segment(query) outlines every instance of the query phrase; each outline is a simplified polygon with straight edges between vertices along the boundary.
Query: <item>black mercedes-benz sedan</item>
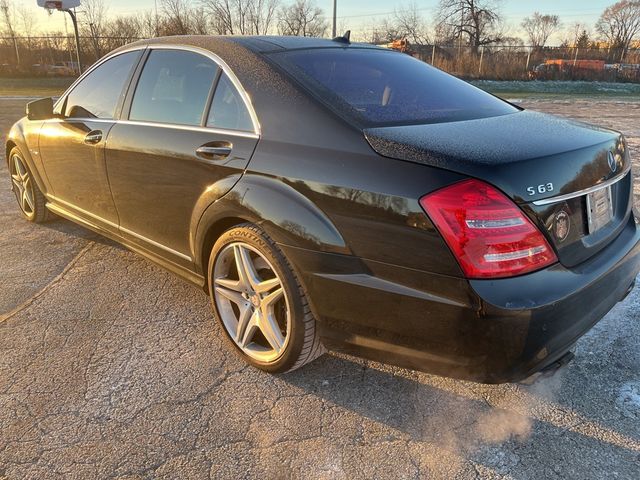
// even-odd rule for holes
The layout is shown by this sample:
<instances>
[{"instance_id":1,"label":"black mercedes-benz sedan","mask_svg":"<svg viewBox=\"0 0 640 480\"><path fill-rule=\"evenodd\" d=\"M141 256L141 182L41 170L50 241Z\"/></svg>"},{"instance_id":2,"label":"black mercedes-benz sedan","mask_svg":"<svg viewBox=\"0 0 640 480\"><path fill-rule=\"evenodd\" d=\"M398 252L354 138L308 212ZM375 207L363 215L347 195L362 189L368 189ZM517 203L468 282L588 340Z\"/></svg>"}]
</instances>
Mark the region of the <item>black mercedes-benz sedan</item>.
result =
<instances>
[{"instance_id":1,"label":"black mercedes-benz sedan","mask_svg":"<svg viewBox=\"0 0 640 480\"><path fill-rule=\"evenodd\" d=\"M631 156L621 133L521 109L407 55L368 45L350 43L346 36L331 40L285 37L190 37L143 40L110 53L80 78L55 102L47 98L28 103L26 116L13 126L5 148L13 189L25 218L40 223L57 214L110 237L209 292L215 315L231 344L246 361L269 372L284 372L303 366L328 348L433 373L484 382L517 381L566 362L573 344L631 290L640 267L640 235L632 209Z\"/></svg>"}]
</instances>

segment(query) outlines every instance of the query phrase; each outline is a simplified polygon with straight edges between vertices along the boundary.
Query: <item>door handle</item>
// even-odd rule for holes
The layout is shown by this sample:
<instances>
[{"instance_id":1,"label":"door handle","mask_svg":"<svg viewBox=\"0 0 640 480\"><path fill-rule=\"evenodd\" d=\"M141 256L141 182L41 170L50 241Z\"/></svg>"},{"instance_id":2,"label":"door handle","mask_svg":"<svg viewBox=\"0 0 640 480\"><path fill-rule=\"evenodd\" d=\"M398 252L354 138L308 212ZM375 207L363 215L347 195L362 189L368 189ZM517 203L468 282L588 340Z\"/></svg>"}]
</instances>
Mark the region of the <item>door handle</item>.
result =
<instances>
[{"instance_id":1,"label":"door handle","mask_svg":"<svg viewBox=\"0 0 640 480\"><path fill-rule=\"evenodd\" d=\"M102 131L97 130L93 130L88 133L85 137L84 142L88 144L95 144L99 143L102 139Z\"/></svg>"},{"instance_id":2,"label":"door handle","mask_svg":"<svg viewBox=\"0 0 640 480\"><path fill-rule=\"evenodd\" d=\"M214 145L206 145L199 147L196 151L196 155L206 159L213 160L222 160L226 158L231 154L232 150L232 146L229 142L224 142L224 144Z\"/></svg>"}]
</instances>

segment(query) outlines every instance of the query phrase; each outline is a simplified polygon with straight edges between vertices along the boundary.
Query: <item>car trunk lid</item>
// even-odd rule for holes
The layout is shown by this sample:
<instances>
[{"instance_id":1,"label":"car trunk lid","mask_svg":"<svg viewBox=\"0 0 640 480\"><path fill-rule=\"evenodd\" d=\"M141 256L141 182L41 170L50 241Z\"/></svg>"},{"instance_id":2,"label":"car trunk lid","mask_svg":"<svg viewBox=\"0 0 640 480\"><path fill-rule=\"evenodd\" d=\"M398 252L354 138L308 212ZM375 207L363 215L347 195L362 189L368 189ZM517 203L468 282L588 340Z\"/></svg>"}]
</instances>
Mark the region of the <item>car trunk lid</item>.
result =
<instances>
[{"instance_id":1,"label":"car trunk lid","mask_svg":"<svg viewBox=\"0 0 640 480\"><path fill-rule=\"evenodd\" d=\"M489 182L500 189L516 202L543 232L554 247L561 263L570 267L578 264L596 253L616 237L628 219L631 209L631 191L630 158L622 135L617 132L534 112L522 111L508 115L457 122L365 129L365 136L374 150L382 155L450 170Z\"/></svg>"}]
</instances>

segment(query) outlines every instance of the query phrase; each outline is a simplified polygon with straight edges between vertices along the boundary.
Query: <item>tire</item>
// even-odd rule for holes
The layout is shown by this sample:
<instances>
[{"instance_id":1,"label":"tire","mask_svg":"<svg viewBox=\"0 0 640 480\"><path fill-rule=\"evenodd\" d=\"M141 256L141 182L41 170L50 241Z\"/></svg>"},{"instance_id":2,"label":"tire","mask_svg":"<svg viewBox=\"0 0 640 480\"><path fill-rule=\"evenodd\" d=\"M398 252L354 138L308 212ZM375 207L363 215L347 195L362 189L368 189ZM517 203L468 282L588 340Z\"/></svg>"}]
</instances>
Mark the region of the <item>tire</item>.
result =
<instances>
[{"instance_id":1,"label":"tire","mask_svg":"<svg viewBox=\"0 0 640 480\"><path fill-rule=\"evenodd\" d=\"M315 320L303 289L287 259L274 242L257 226L247 223L232 228L223 233L213 246L208 264L208 284L214 314L234 348L246 362L269 373L282 373L300 368L325 352L320 341Z\"/></svg>"},{"instance_id":2,"label":"tire","mask_svg":"<svg viewBox=\"0 0 640 480\"><path fill-rule=\"evenodd\" d=\"M46 207L46 199L40 190L20 150L15 146L10 152L8 166L11 179L11 185L22 214L28 221L35 223L42 223L52 219L53 215Z\"/></svg>"}]
</instances>

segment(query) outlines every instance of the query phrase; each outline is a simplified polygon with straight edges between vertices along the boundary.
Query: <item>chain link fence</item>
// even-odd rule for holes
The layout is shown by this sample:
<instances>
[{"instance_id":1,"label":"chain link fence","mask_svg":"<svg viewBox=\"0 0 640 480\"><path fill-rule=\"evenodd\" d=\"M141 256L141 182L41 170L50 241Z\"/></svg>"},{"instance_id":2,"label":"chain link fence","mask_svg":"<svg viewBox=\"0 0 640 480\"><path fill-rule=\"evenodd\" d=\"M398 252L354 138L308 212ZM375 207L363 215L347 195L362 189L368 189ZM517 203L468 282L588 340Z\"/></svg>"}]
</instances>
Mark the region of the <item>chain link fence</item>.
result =
<instances>
[{"instance_id":1,"label":"chain link fence","mask_svg":"<svg viewBox=\"0 0 640 480\"><path fill-rule=\"evenodd\" d=\"M480 47L427 45L414 47L414 56L437 67L460 77L471 79L504 80L576 80L640 82L640 49L592 48L566 47L548 47L540 48L521 46L484 46Z\"/></svg>"},{"instance_id":2,"label":"chain link fence","mask_svg":"<svg viewBox=\"0 0 640 480\"><path fill-rule=\"evenodd\" d=\"M78 72L75 39L73 35L59 36L5 37L0 37L0 76L75 76ZM90 37L80 36L80 57L84 68L88 67L105 54L114 49L140 39L132 36L104 37Z\"/></svg>"},{"instance_id":3,"label":"chain link fence","mask_svg":"<svg viewBox=\"0 0 640 480\"><path fill-rule=\"evenodd\" d=\"M476 48L464 46L415 45L408 53L443 70L464 78L495 80L586 80L620 82L640 82L640 49L553 47L538 48L522 46L485 46ZM75 41L72 35L66 36L0 37L0 76L77 75L77 65L75 61ZM84 37L80 38L81 49L80 56L84 67L88 67L99 58L116 48L139 39L133 36L105 37Z\"/></svg>"}]
</instances>

